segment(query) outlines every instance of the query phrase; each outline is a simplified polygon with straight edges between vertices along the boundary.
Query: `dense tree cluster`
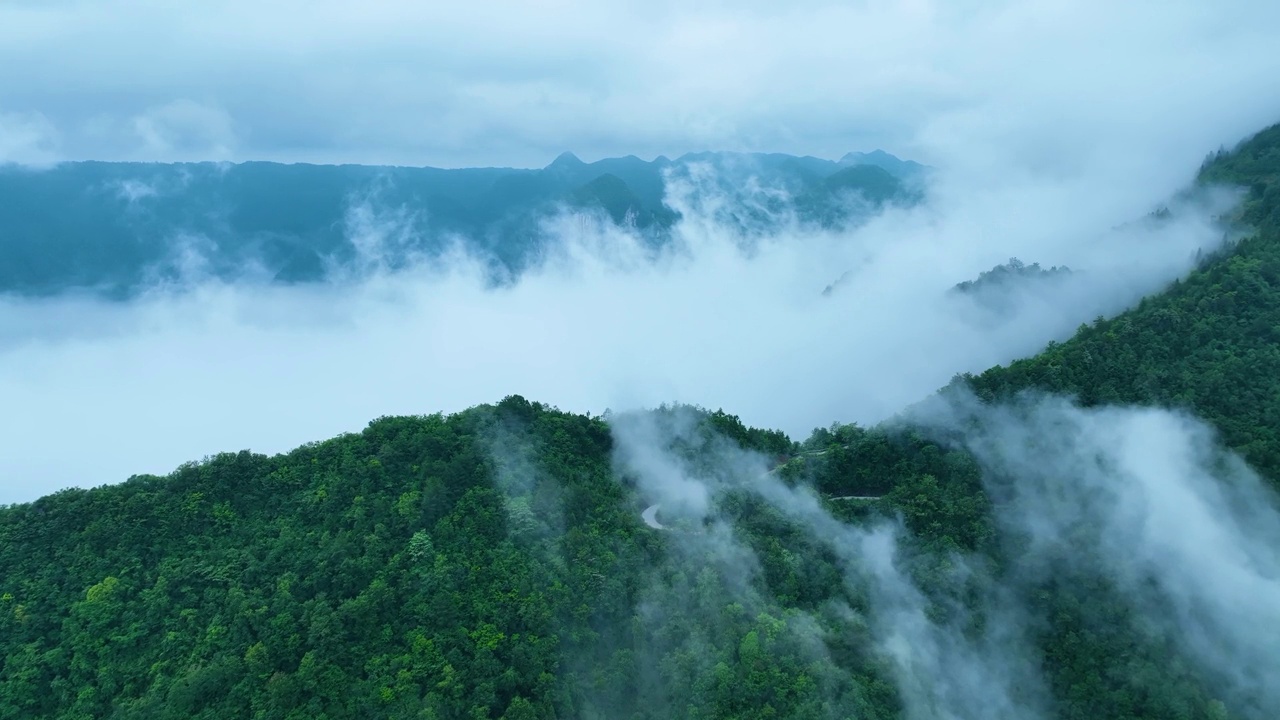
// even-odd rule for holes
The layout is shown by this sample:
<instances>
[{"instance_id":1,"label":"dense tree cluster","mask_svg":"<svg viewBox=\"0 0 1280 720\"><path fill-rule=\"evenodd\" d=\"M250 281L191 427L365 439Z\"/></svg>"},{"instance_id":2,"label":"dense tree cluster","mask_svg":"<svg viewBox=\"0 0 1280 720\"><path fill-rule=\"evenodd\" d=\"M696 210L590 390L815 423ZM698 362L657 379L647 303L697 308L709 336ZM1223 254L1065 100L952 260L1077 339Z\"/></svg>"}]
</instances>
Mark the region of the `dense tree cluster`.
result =
<instances>
[{"instance_id":1,"label":"dense tree cluster","mask_svg":"<svg viewBox=\"0 0 1280 720\"><path fill-rule=\"evenodd\" d=\"M142 476L94 490L69 490L0 512L0 658L0 717L473 717L477 718L751 716L767 707L778 717L826 717L833 695L850 709L893 700L851 633L846 657L819 664L797 636L815 631L792 608L811 608L840 585L827 559L749 510L765 569L758 603L745 605L719 581L714 556L694 554L674 562L664 536L642 526L633 489L614 478L609 427L602 419L571 415L514 397L455 416L381 418L365 430L274 457L238 452L187 465L166 477ZM783 434L746 428L731 414L701 413L700 433L738 438L758 452L778 453L791 447ZM831 628L844 628L849 619L831 616Z\"/></svg>"}]
</instances>

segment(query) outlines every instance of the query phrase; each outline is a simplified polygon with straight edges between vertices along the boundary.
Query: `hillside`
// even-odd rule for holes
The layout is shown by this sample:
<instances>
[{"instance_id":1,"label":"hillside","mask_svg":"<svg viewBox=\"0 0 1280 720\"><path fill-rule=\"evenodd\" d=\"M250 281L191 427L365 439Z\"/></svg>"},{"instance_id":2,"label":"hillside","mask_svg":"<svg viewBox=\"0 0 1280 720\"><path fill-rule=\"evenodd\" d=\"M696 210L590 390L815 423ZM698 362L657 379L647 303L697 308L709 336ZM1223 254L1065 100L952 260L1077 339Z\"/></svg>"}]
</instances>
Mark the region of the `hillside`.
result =
<instances>
[{"instance_id":1,"label":"hillside","mask_svg":"<svg viewBox=\"0 0 1280 720\"><path fill-rule=\"evenodd\" d=\"M1084 404L1115 403L1184 407L1221 430L1225 441L1274 482L1280 483L1280 389L1280 294L1280 125L1266 129L1231 154L1215 154L1200 172L1201 183L1221 183L1248 189L1236 219L1257 231L1214 257L1203 259L1200 268L1159 296L1148 299L1123 316L1083 326L1070 342L1055 344L1037 356L965 379L981 395L991 400L1028 388L1078 396Z\"/></svg>"},{"instance_id":2,"label":"hillside","mask_svg":"<svg viewBox=\"0 0 1280 720\"><path fill-rule=\"evenodd\" d=\"M820 706L819 682L841 686L847 708L859 706L851 677L828 667L816 678L785 635L789 615L746 613L714 579L714 557L689 558L641 524L634 490L611 473L609 427L602 420L560 413L516 397L457 415L379 419L365 431L271 458L239 452L183 467L167 478L143 477L92 491L72 490L0 512L0 567L4 568L0 717L548 717L616 717L624 708L659 718L696 706L719 715L771 698L780 710ZM795 564L805 545L789 543L792 560L776 560L797 599L810 605L825 564L818 557ZM778 434L747 430L731 416L701 415L706 431L725 432L766 452L786 452L791 444ZM761 663L715 680L691 669L735 660L741 639L756 636ZM672 610L696 601L697 612L644 623L636 615L641 603ZM852 654L844 663L848 671L869 672L865 661ZM741 693L742 679L757 685L755 697ZM722 618L715 626L700 626L707 613Z\"/></svg>"},{"instance_id":3,"label":"hillside","mask_svg":"<svg viewBox=\"0 0 1280 720\"><path fill-rule=\"evenodd\" d=\"M1201 170L1200 181L1248 188L1235 219L1255 229L1248 237L1208 258L1184 280L1117 317L1081 326L1073 339L1051 345L1039 355L975 375L958 376L944 394L972 392L988 404L1010 403L1029 391L1071 396L1086 407L1114 404L1181 408L1209 422L1227 447L1241 454L1273 489L1280 489L1280 350L1280 212L1280 124L1258 134L1232 152L1214 154ZM1047 670L1061 717L1217 717L1205 678L1193 676L1182 662L1169 663L1171 637L1149 637L1109 581L1087 570L1067 573L1026 590L1041 616L1054 620L1041 639ZM817 433L805 445L831 448L821 459L793 470L831 495L882 491L902 511L909 527L927 544L946 549L979 549L1000 559L1016 557L1021 547L1003 544L990 520L991 501L978 479L972 455L957 447L954 436L933 433L906 422L868 430L849 425Z\"/></svg>"},{"instance_id":4,"label":"hillside","mask_svg":"<svg viewBox=\"0 0 1280 720\"><path fill-rule=\"evenodd\" d=\"M1104 570L1115 548L1053 540L1074 558L1044 574L1020 575L1027 543L996 519L1017 477L1002 477L950 429L916 421L917 413L875 428L832 426L799 443L776 432L745 427L734 415L682 407L604 418L569 414L516 397L454 415L378 419L365 430L271 457L239 452L95 490L68 490L0 513L0 717L137 718L173 717L787 718L940 716L917 705L923 692L958 717L1017 717L1024 706L1058 718L1268 718L1267 695L1230 694L1231 683L1203 670ZM973 393L988 407L1012 403L1029 390L1075 395L1085 408L1113 402L1183 407L1205 419L1274 486L1280 481L1280 337L1280 125L1205 163L1200 181L1241 185L1248 192L1236 219L1257 231L1204 261L1188 278L1116 318L1098 321L1035 357L955 380L942 399ZM658 490L711 507L684 532L654 531L639 514ZM1001 618L1027 616L1033 657L1001 660ZM914 666L916 683L943 687L931 695L901 678L900 657L921 648L938 650L932 665ZM899 611L919 634L887 644L880 624ZM909 533L887 554L876 530L900 515ZM1003 708L983 692L1003 671L1017 706ZM1011 667L1038 667L1046 687L1017 683ZM634 204L618 183L606 181L596 191ZM825 498L812 504L792 492L807 485ZM884 496L876 502L831 500L847 495ZM859 566L850 555L893 558Z\"/></svg>"}]
</instances>

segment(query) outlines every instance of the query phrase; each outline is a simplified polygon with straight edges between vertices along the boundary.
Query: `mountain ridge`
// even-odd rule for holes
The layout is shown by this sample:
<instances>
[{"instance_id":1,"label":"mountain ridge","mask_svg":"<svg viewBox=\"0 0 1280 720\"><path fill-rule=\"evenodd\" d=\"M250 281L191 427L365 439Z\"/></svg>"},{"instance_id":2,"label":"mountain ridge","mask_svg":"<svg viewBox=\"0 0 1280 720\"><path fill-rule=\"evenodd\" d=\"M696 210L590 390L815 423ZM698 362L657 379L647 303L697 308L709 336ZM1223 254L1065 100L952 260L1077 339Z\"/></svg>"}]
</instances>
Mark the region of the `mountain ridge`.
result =
<instances>
[{"instance_id":1,"label":"mountain ridge","mask_svg":"<svg viewBox=\"0 0 1280 720\"><path fill-rule=\"evenodd\" d=\"M350 222L353 209L385 210L397 216L414 252L427 255L442 251L453 237L464 237L471 251L490 258L509 275L518 275L545 242L541 223L567 205L620 222L627 214L614 212L587 186L609 175L625 184L610 195L630 195L647 232L658 242L679 216L665 204L666 171L687 171L691 163L711 163L717 181L704 192L734 192L746 177L757 176L763 184L785 187L804 197L813 222L838 223L856 220L842 201L824 189L823 180L847 169L827 160L820 171L796 174L785 167L795 159L787 155L706 153L675 160L646 162L632 155L586 163L567 152L542 169L480 168L450 169L352 165L287 164L255 161L240 163L141 163L77 162L37 171L0 167L0 284L0 293L48 295L70 290L100 289L108 295L125 296L144 288L152 277L181 280L174 258L183 237L201 238L208 251L207 272L231 282L248 267L262 267L273 282L315 282L325 280L325 266L350 266L359 254L352 235L367 230ZM845 184L854 193L864 190L883 203L887 181L870 178ZM903 202L916 202L916 196L902 191Z\"/></svg>"}]
</instances>

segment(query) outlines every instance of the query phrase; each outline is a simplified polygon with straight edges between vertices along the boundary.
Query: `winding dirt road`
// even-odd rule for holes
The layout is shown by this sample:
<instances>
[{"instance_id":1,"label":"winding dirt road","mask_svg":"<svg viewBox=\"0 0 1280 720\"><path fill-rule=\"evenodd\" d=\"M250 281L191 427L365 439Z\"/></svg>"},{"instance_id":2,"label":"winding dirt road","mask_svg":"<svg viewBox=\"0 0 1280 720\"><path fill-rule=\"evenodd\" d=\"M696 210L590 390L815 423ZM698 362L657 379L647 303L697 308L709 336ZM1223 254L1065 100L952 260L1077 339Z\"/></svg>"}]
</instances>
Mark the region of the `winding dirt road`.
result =
<instances>
[{"instance_id":1,"label":"winding dirt road","mask_svg":"<svg viewBox=\"0 0 1280 720\"><path fill-rule=\"evenodd\" d=\"M660 506L659 504L653 504L646 508L641 515L644 522L651 528L660 530L668 528L657 521L656 514Z\"/></svg>"},{"instance_id":2,"label":"winding dirt road","mask_svg":"<svg viewBox=\"0 0 1280 720\"><path fill-rule=\"evenodd\" d=\"M642 519L648 527L658 530L666 530L671 529L658 521L657 513L660 508L660 502L650 505L643 510L641 514ZM861 500L878 500L880 496L851 495L849 496L835 496L827 499L834 501ZM802 453L796 458L815 457L820 457L827 454L830 450L823 450ZM778 465L764 474L766 477L777 472L796 457L792 459Z\"/></svg>"}]
</instances>

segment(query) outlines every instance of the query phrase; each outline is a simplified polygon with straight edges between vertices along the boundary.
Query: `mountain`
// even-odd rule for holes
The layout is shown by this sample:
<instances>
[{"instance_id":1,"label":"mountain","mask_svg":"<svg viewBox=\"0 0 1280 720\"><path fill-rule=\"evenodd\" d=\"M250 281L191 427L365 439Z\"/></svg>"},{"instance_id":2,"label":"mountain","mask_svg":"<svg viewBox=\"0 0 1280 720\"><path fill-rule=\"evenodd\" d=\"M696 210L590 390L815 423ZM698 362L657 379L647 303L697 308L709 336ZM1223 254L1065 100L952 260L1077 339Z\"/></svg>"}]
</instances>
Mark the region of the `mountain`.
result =
<instances>
[{"instance_id":1,"label":"mountain","mask_svg":"<svg viewBox=\"0 0 1280 720\"><path fill-rule=\"evenodd\" d=\"M923 201L922 193L888 171L874 164L860 164L841 168L823 177L820 181L808 183L806 188L797 195L795 203L802 217L830 226L839 224L841 217L850 214L850 207L861 208L855 214L878 211L891 202L913 203Z\"/></svg>"},{"instance_id":2,"label":"mountain","mask_svg":"<svg viewBox=\"0 0 1280 720\"><path fill-rule=\"evenodd\" d=\"M911 160L903 160L881 150L876 150L870 153L854 152L848 153L840 159L839 164L843 166L851 166L868 165L881 168L898 178L906 180L912 180L920 178L928 172L928 167Z\"/></svg>"},{"instance_id":3,"label":"mountain","mask_svg":"<svg viewBox=\"0 0 1280 720\"><path fill-rule=\"evenodd\" d=\"M662 205L655 206L647 202L624 181L613 173L606 173L575 189L570 196L570 204L576 207L587 209L601 209L616 224L628 224L641 229L657 224L663 226L672 224L677 216L674 212Z\"/></svg>"},{"instance_id":4,"label":"mountain","mask_svg":"<svg viewBox=\"0 0 1280 720\"><path fill-rule=\"evenodd\" d=\"M1234 218L1255 232L1203 261L1190 276L1119 316L1085 325L1067 342L1053 343L1041 354L975 375L958 376L942 395L972 394L991 407L1016 402L1030 392L1075 398L1084 409L1114 404L1180 409L1208 422L1226 446L1246 460L1273 490L1280 490L1280 382L1280 208L1280 128L1280 124L1261 132L1230 153L1215 155L1201 170L1199 182L1249 188ZM1169 662L1174 638L1156 636L1118 595L1112 580L1067 568L1026 591L1035 595L1040 616L1054 619L1041 636L1045 670L1062 717L1228 717L1213 692L1223 679L1194 674L1183 661ZM988 548L1004 563L1026 548L995 547L990 490L977 480L973 455L957 447L955 439L907 423L866 430L852 426L821 432L805 443L811 448L829 447L831 451L803 468L806 481L833 495L885 492L887 500L901 509L912 532L941 548ZM1256 709L1240 711L1239 717L1266 717Z\"/></svg>"},{"instance_id":5,"label":"mountain","mask_svg":"<svg viewBox=\"0 0 1280 720\"><path fill-rule=\"evenodd\" d=\"M174 164L75 162L40 171L0 165L0 293L47 295L75 289L125 297L152 283L203 274L232 281L249 274L257 281L314 282L359 264L363 247L375 245L387 256L375 259L394 269L413 255L438 253L454 236L463 236L473 251L492 257L507 273L519 273L547 239L539 223L566 206L622 222L631 210L638 227L659 240L679 216L664 204L666 172L684 176L698 162L715 168L715 181L701 192L739 192L748 177L804 195L811 187L818 190L812 221L844 222L850 208L831 204L826 184L843 169L831 161L772 154L702 153L647 162L631 156L586 163L566 152L543 169L479 168L448 170L425 167L290 165L263 162ZM877 204L886 201L893 185L881 178L843 183L841 191L866 192ZM365 242L382 234L395 238L396 243ZM201 261L194 269L187 260L193 256Z\"/></svg>"},{"instance_id":6,"label":"mountain","mask_svg":"<svg viewBox=\"0 0 1280 720\"><path fill-rule=\"evenodd\" d=\"M983 272L974 280L960 282L952 288L951 292L970 298L979 306L995 317L1007 316L1015 312L1023 297L1022 293L1037 290L1067 279L1071 274L1070 268L1056 266L1046 269L1035 263L1028 265L1016 258L1011 258L1007 263L995 266L991 270Z\"/></svg>"},{"instance_id":7,"label":"mountain","mask_svg":"<svg viewBox=\"0 0 1280 720\"><path fill-rule=\"evenodd\" d=\"M1280 388L1271 381L1280 371L1280 357L1276 344L1280 339L1280 128L1278 124L1256 135L1231 154L1219 156L1201 170L1199 183L1247 187L1249 192L1237 209L1235 219L1256 231L1213 256L1202 258L1200 268L1158 296L1144 299L1139 306L1118 317L1083 326L1071 341L1052 345L1042 354L965 379L980 395L992 401L1026 388L1079 396L1085 404L1118 403L1182 407L1207 420L1223 434L1224 440L1273 481L1280 482L1280 430L1273 420L1280 411Z\"/></svg>"},{"instance_id":8,"label":"mountain","mask_svg":"<svg viewBox=\"0 0 1280 720\"><path fill-rule=\"evenodd\" d=\"M1239 185L1248 193L1233 219L1254 231L1203 261L1188 277L1111 320L1100 319L1034 357L956 379L936 396L879 427L833 426L799 442L721 412L683 407L601 417L568 414L517 396L450 416L380 418L363 430L272 457L240 451L94 490L70 490L0 511L0 717L208 718L223 717L633 718L858 717L1262 718L1274 716L1273 667L1266 577L1241 590L1192 574L1180 595L1159 592L1169 566L1143 565L1134 577L1106 570L1145 556L1144 532L1186 537L1206 568L1268 568L1268 546L1230 553L1232 532L1191 537L1213 514L1264 518L1265 504L1234 501L1244 473L1229 456L1203 451L1202 470L1224 473L1214 513L1161 524L1119 514L1122 542L1102 543L1113 506L1128 507L1107 445L1124 426L1108 403L1181 408L1203 419L1275 489L1280 483L1280 125L1205 163L1199 182ZM1110 482L1086 487L1088 504L1056 526L1046 514L1023 528L1006 523L1036 482L1058 479L1054 502L1067 503L1079 481L1099 473ZM1143 501L1155 511L1189 501L1172 460L1208 441L1197 436L1154 454L1156 487ZM1187 598L1214 591L1223 603L1191 606L1194 622L1175 623ZM595 193L633 205L628 182L605 180ZM1161 415L1138 415L1141 444L1152 445ZM666 482L691 508L651 504ZM685 513L681 530L654 528L643 516L652 510L660 521ZM1019 465L1004 450L1011 435L1031 449ZM1219 633L1215 620L1236 615L1244 626ZM1075 405L1041 401L1045 392L1075 397Z\"/></svg>"}]
</instances>

